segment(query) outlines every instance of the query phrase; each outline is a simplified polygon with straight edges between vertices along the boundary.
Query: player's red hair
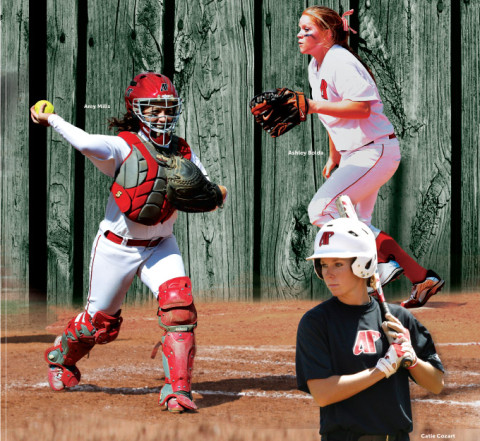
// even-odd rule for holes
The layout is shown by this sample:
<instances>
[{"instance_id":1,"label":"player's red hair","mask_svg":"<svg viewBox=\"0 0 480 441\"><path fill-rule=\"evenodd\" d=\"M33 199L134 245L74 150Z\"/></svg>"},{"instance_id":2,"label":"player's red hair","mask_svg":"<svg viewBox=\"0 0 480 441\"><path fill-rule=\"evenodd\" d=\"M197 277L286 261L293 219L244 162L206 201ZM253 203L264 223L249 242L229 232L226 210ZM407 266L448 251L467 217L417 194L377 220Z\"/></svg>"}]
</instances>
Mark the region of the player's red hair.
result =
<instances>
[{"instance_id":1,"label":"player's red hair","mask_svg":"<svg viewBox=\"0 0 480 441\"><path fill-rule=\"evenodd\" d=\"M353 54L363 65L374 80L375 81L374 75L368 66L350 46L348 42L349 32L344 30L344 24L341 16L334 10L330 8L322 6L312 6L307 8L303 11L302 15L307 15L312 18L313 21L316 26L323 30L330 30L332 33L332 37L334 44L337 44L343 47Z\"/></svg>"}]
</instances>

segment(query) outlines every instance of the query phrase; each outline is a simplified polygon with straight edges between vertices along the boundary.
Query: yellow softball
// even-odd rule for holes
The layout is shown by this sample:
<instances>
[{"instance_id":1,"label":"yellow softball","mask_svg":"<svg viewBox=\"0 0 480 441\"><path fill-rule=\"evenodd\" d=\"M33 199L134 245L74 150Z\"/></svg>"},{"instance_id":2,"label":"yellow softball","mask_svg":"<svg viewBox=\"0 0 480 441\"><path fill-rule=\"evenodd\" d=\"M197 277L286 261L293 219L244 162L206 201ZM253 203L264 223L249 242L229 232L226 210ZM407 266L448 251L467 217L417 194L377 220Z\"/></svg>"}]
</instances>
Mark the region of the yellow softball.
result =
<instances>
[{"instance_id":1,"label":"yellow softball","mask_svg":"<svg viewBox=\"0 0 480 441\"><path fill-rule=\"evenodd\" d=\"M40 100L35 104L34 109L37 114L39 113L42 107L42 105L46 103L46 106L43 112L46 113L54 113L54 108L53 104L46 100Z\"/></svg>"}]
</instances>

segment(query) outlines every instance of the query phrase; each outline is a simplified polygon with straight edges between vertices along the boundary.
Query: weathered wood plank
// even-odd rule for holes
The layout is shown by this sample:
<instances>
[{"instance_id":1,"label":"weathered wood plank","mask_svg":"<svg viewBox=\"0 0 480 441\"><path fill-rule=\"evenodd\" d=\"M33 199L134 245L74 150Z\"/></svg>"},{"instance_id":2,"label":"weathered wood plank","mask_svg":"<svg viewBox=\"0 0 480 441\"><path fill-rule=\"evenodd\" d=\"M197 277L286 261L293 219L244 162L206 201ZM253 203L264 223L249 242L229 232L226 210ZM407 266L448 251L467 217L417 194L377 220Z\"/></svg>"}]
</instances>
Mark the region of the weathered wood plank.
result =
<instances>
[{"instance_id":1,"label":"weathered wood plank","mask_svg":"<svg viewBox=\"0 0 480 441\"><path fill-rule=\"evenodd\" d=\"M479 202L480 188L480 175L479 171L480 153L478 146L480 135L480 105L479 101L480 89L480 81L479 77L480 69L480 51L478 43L480 36L480 1L475 0L461 2L461 39L462 49L461 53L462 65L462 126L461 169L462 184L461 202L462 224L461 228L463 253L462 260L462 289L478 291L480 287L480 208ZM460 182L455 182L451 184L458 186ZM453 93L461 93L456 88Z\"/></svg>"},{"instance_id":2,"label":"weathered wood plank","mask_svg":"<svg viewBox=\"0 0 480 441\"><path fill-rule=\"evenodd\" d=\"M85 126L87 132L114 135L107 128L107 119L112 116L122 116L125 112L124 93L127 86L135 74L149 69L162 71L162 52L163 38L161 28L163 17L163 2L154 0L146 0L138 2L133 0L109 1L104 2L88 1L88 9L87 84L86 104L97 107L85 109ZM87 159L85 167L85 254L87 262L98 225L104 216L106 203L112 179L99 172ZM136 278L128 294L129 301L140 301L151 298L151 292ZM85 279L89 276L86 270ZM107 108L98 107L103 105Z\"/></svg>"},{"instance_id":3,"label":"weathered wood plank","mask_svg":"<svg viewBox=\"0 0 480 441\"><path fill-rule=\"evenodd\" d=\"M273 139L266 134L262 135L262 190L261 275L261 290L263 298L318 298L326 295L326 290L314 273L312 264L304 259L312 253L314 238L319 229L310 224L307 210L309 202L323 182L321 171L328 156L328 142L325 130L316 116L310 118L308 123L303 124L279 138ZM268 0L264 2L263 53L263 90L278 87L284 87L305 91L310 95L307 69L310 58L299 53L297 41L298 23L302 12L306 6L293 2L277 2ZM336 0L324 4L338 11L341 3Z\"/></svg>"},{"instance_id":4,"label":"weathered wood plank","mask_svg":"<svg viewBox=\"0 0 480 441\"><path fill-rule=\"evenodd\" d=\"M230 192L224 208L211 213L188 215L181 214L175 229L176 234L197 298L243 299L252 298L253 221L253 122L247 104L253 95L254 69L253 63L254 55L253 37L254 15L254 0L246 0L239 2L216 2L195 0L188 2L176 2L175 17L175 68L174 83L185 101L185 105L178 133L187 140L206 168L212 181L226 186Z\"/></svg>"},{"instance_id":5,"label":"weathered wood plank","mask_svg":"<svg viewBox=\"0 0 480 441\"><path fill-rule=\"evenodd\" d=\"M29 184L29 141L28 137L29 117L29 53L28 49L29 39L28 23L29 17L29 1L20 0L1 7L1 27L0 47L2 72L0 81L0 132L1 136L0 149L1 154L0 179L1 212L0 217L0 268L1 272L0 285L3 299L28 303L29 257Z\"/></svg>"},{"instance_id":6,"label":"weathered wood plank","mask_svg":"<svg viewBox=\"0 0 480 441\"><path fill-rule=\"evenodd\" d=\"M71 304L73 297L73 283L74 199L74 172L75 150L65 140L51 128L48 132L47 145L47 300L49 305L58 304ZM75 101L76 92L75 81L77 65L77 12L74 1L60 4L52 0L48 0L47 8L47 98L55 105L55 111L67 121L75 124Z\"/></svg>"},{"instance_id":7,"label":"weathered wood plank","mask_svg":"<svg viewBox=\"0 0 480 441\"><path fill-rule=\"evenodd\" d=\"M447 129L450 125L450 68L449 63L450 39L450 12L448 3L414 1L407 4L389 2L385 0L371 0L360 11L360 34L364 41L360 54L372 68L384 102L386 113L392 122L401 144L402 162L394 177L381 189L374 215L373 223L390 234L421 264L436 271L448 281L450 266L450 174L451 142ZM392 285L406 294L411 284L404 278L402 284Z\"/></svg>"}]
</instances>

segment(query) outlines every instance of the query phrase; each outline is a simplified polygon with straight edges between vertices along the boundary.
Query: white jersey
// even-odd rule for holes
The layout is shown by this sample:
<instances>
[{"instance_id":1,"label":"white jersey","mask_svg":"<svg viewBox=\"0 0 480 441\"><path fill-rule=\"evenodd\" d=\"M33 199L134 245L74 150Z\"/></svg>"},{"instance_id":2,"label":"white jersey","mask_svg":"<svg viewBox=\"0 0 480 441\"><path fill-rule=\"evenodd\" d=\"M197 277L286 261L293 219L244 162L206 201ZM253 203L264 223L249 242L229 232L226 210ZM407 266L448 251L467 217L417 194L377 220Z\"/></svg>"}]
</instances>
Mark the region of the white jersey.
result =
<instances>
[{"instance_id":1,"label":"white jersey","mask_svg":"<svg viewBox=\"0 0 480 441\"><path fill-rule=\"evenodd\" d=\"M103 173L113 178L123 162L131 151L130 146L120 136L96 135L89 134L67 122L57 115L51 115L48 120L49 124L71 144L86 157ZM143 239L152 239L170 236L173 232L173 226L177 217L177 210L166 222L151 226L147 226L129 220L120 210L110 193L107 203L105 217L100 224L100 230L104 232L109 230L124 238ZM208 177L206 171L196 154L192 150L191 161ZM138 134L144 141L148 140L141 130Z\"/></svg>"},{"instance_id":2,"label":"white jersey","mask_svg":"<svg viewBox=\"0 0 480 441\"><path fill-rule=\"evenodd\" d=\"M338 45L333 45L328 51L320 67L314 57L308 67L310 85L312 89L312 97L314 101L320 101L339 102L343 100L360 101L370 101L371 113L369 117L364 119L347 119L321 114L317 115L327 130L338 152L353 150L379 138L394 133L394 128L383 112L383 105L374 81L360 61L346 49Z\"/></svg>"}]
</instances>

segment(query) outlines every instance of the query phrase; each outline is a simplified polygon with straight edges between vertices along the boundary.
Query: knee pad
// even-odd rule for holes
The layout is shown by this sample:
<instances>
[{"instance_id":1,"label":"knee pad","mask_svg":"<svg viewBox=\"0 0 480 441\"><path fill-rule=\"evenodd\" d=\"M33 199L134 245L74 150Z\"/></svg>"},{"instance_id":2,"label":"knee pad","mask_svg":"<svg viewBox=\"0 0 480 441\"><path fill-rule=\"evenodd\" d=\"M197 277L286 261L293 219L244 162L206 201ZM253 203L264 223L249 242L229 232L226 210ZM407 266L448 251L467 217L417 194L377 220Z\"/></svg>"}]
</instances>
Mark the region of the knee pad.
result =
<instances>
[{"instance_id":1,"label":"knee pad","mask_svg":"<svg viewBox=\"0 0 480 441\"><path fill-rule=\"evenodd\" d=\"M159 307L158 311L159 321L159 325L166 331L191 331L196 327L197 321L197 316L196 309L193 303L193 298L191 290L191 282L189 278L185 276L168 280L160 286L158 295Z\"/></svg>"},{"instance_id":2,"label":"knee pad","mask_svg":"<svg viewBox=\"0 0 480 441\"><path fill-rule=\"evenodd\" d=\"M45 359L49 364L61 366L72 366L92 349L95 344L104 344L114 340L118 335L121 324L123 320L120 316L121 310L112 317L102 312L98 312L92 317L86 312L70 320L65 330L61 336L56 339L54 345L46 350L45 355Z\"/></svg>"}]
</instances>

